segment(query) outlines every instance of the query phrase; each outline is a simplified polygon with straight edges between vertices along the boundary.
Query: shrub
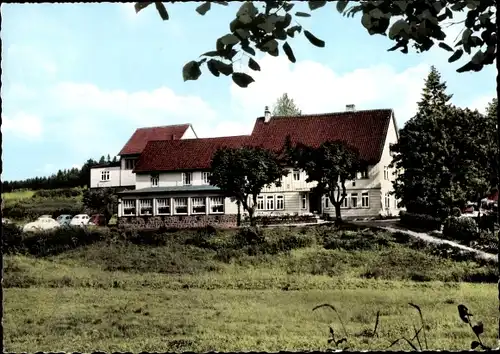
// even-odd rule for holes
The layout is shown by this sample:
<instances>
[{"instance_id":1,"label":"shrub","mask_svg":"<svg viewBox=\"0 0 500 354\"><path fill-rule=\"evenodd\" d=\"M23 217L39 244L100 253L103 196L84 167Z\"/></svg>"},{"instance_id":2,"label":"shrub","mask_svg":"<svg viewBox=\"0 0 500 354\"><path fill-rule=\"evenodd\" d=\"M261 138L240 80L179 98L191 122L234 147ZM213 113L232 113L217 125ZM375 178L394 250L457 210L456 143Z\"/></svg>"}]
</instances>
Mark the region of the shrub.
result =
<instances>
[{"instance_id":1,"label":"shrub","mask_svg":"<svg viewBox=\"0 0 500 354\"><path fill-rule=\"evenodd\" d=\"M474 240L478 239L478 230L477 225L474 219L470 218L449 217L445 221L443 231L443 236L448 239L456 240L469 243Z\"/></svg>"},{"instance_id":2,"label":"shrub","mask_svg":"<svg viewBox=\"0 0 500 354\"><path fill-rule=\"evenodd\" d=\"M40 199L36 200L19 201L11 205L6 206L3 210L3 217L19 220L27 219L33 220L42 215L52 215L52 217L56 217L62 214L67 214L74 215L80 213L83 207L81 202L75 200L67 199L51 200L53 199Z\"/></svg>"},{"instance_id":3,"label":"shrub","mask_svg":"<svg viewBox=\"0 0 500 354\"><path fill-rule=\"evenodd\" d=\"M23 251L23 238L22 231L17 225L13 224L2 224L2 252L7 254L10 253L17 253Z\"/></svg>"},{"instance_id":4,"label":"shrub","mask_svg":"<svg viewBox=\"0 0 500 354\"><path fill-rule=\"evenodd\" d=\"M488 230L493 232L494 231L494 227L497 221L497 217L496 213L490 213L492 214L487 214L480 217L479 223L478 226L480 230Z\"/></svg>"},{"instance_id":5,"label":"shrub","mask_svg":"<svg viewBox=\"0 0 500 354\"><path fill-rule=\"evenodd\" d=\"M410 228L418 229L424 231L428 231L439 230L441 227L441 219L429 215L421 214L417 214L405 212L400 212L400 222L401 224Z\"/></svg>"},{"instance_id":6,"label":"shrub","mask_svg":"<svg viewBox=\"0 0 500 354\"><path fill-rule=\"evenodd\" d=\"M305 234L300 233L289 230L279 230L275 229L267 232L265 238L265 242L261 247L264 253L272 254L276 254L280 252L286 252L298 248L302 248L311 246L314 242L314 238Z\"/></svg>"},{"instance_id":7,"label":"shrub","mask_svg":"<svg viewBox=\"0 0 500 354\"><path fill-rule=\"evenodd\" d=\"M32 197L33 198L66 198L77 197L81 195L82 195L82 189L78 188L61 188L59 189L45 190L41 190L35 191L35 192Z\"/></svg>"},{"instance_id":8,"label":"shrub","mask_svg":"<svg viewBox=\"0 0 500 354\"><path fill-rule=\"evenodd\" d=\"M265 239L263 232L260 228L252 227L244 227L237 232L235 236L235 245L240 248L242 247L260 244L264 243Z\"/></svg>"},{"instance_id":9,"label":"shrub","mask_svg":"<svg viewBox=\"0 0 500 354\"><path fill-rule=\"evenodd\" d=\"M460 208L456 207L453 207L451 212L451 216L460 217L462 213L461 212Z\"/></svg>"}]
</instances>

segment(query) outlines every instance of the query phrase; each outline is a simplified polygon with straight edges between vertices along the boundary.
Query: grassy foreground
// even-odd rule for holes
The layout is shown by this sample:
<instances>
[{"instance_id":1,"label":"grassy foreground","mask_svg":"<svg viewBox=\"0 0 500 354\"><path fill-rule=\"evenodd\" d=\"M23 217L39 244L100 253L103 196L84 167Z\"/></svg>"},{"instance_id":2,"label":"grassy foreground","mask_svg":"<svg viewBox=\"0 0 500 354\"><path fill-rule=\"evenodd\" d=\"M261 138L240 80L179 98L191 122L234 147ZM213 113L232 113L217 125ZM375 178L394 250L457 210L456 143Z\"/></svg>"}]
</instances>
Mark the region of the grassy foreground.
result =
<instances>
[{"instance_id":1,"label":"grassy foreground","mask_svg":"<svg viewBox=\"0 0 500 354\"><path fill-rule=\"evenodd\" d=\"M474 320L484 322L484 344L494 345L496 326L496 284L479 283L496 279L496 266L431 248L398 235L385 232L343 230L321 227L308 229L269 229L259 244L245 245L249 237L234 232L149 234L106 234L103 240L78 230L70 237L59 234L47 237L35 245L26 239L25 244L29 252L24 255L11 254L4 257L4 351L215 351L326 350L330 325L335 329L336 339L346 337L350 348L358 350L385 350L396 338L413 336L413 325L420 327L419 315L408 303L418 304L422 309L427 328L428 349L468 349L474 337L470 329L458 316L457 304L465 304L474 315ZM337 308L347 331L345 335L336 313L326 307L312 312L313 307L328 302ZM370 337L378 309L381 313L377 337ZM410 350L409 345L403 343L393 346L394 350ZM79 244L77 239L85 240L91 244ZM69 242L66 248L56 247Z\"/></svg>"}]
</instances>

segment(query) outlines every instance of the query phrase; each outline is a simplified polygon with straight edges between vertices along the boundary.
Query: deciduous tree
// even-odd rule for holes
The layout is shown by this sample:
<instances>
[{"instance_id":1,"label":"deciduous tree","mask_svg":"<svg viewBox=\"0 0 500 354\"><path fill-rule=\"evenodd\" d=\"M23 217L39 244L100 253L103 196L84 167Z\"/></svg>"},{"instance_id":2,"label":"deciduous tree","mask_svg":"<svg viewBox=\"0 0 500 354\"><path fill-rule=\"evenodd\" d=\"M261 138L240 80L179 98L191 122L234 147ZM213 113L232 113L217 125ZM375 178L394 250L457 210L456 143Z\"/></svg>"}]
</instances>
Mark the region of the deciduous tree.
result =
<instances>
[{"instance_id":1,"label":"deciduous tree","mask_svg":"<svg viewBox=\"0 0 500 354\"><path fill-rule=\"evenodd\" d=\"M115 188L98 188L100 189L91 190L89 189L84 192L83 199L83 203L86 208L94 212L104 215L107 222L111 219L112 215L117 212L118 204L118 200Z\"/></svg>"},{"instance_id":2,"label":"deciduous tree","mask_svg":"<svg viewBox=\"0 0 500 354\"><path fill-rule=\"evenodd\" d=\"M224 192L227 197L233 198L242 205L244 209L248 212L251 225L255 226L255 220L254 216L257 205L257 197L264 187L272 185L281 186L281 177L285 176L289 173L282 165L280 160L277 155L265 149L258 147L243 147L233 149L227 148L217 150L213 157L211 164L211 169L210 184L218 187Z\"/></svg>"}]
</instances>

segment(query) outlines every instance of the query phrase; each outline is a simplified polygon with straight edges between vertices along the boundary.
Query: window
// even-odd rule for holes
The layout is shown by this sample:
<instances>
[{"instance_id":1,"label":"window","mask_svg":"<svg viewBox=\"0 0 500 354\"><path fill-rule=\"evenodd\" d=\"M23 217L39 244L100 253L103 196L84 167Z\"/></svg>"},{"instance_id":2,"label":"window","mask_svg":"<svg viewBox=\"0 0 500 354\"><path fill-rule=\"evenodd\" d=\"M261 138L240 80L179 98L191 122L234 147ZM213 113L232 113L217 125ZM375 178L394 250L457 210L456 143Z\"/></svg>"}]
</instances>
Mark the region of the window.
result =
<instances>
[{"instance_id":1,"label":"window","mask_svg":"<svg viewBox=\"0 0 500 354\"><path fill-rule=\"evenodd\" d=\"M284 196L282 195L277 195L276 198L276 210L284 210Z\"/></svg>"},{"instance_id":2,"label":"window","mask_svg":"<svg viewBox=\"0 0 500 354\"><path fill-rule=\"evenodd\" d=\"M384 180L389 180L389 170L388 166L384 166Z\"/></svg>"},{"instance_id":3,"label":"window","mask_svg":"<svg viewBox=\"0 0 500 354\"><path fill-rule=\"evenodd\" d=\"M151 186L154 187L158 187L159 185L159 175L157 174L152 174L150 179L151 181Z\"/></svg>"},{"instance_id":4,"label":"window","mask_svg":"<svg viewBox=\"0 0 500 354\"><path fill-rule=\"evenodd\" d=\"M151 199L142 199L140 200L139 201L139 207L140 215L153 215L153 200Z\"/></svg>"},{"instance_id":5,"label":"window","mask_svg":"<svg viewBox=\"0 0 500 354\"><path fill-rule=\"evenodd\" d=\"M357 208L358 206L358 193L352 193L351 196L351 207L353 208Z\"/></svg>"},{"instance_id":6,"label":"window","mask_svg":"<svg viewBox=\"0 0 500 354\"><path fill-rule=\"evenodd\" d=\"M266 210L274 210L274 196L270 195L266 197Z\"/></svg>"},{"instance_id":7,"label":"window","mask_svg":"<svg viewBox=\"0 0 500 354\"><path fill-rule=\"evenodd\" d=\"M191 185L192 177L192 173L190 172L186 173L183 173L182 176L183 181L183 185Z\"/></svg>"},{"instance_id":8,"label":"window","mask_svg":"<svg viewBox=\"0 0 500 354\"><path fill-rule=\"evenodd\" d=\"M368 168L364 168L359 174L359 179L368 179L369 177Z\"/></svg>"},{"instance_id":9,"label":"window","mask_svg":"<svg viewBox=\"0 0 500 354\"><path fill-rule=\"evenodd\" d=\"M362 207L367 208L369 207L369 193L367 192L363 192L362 195Z\"/></svg>"},{"instance_id":10,"label":"window","mask_svg":"<svg viewBox=\"0 0 500 354\"><path fill-rule=\"evenodd\" d=\"M301 196L301 209L307 209L307 195L306 193L302 193Z\"/></svg>"},{"instance_id":11,"label":"window","mask_svg":"<svg viewBox=\"0 0 500 354\"><path fill-rule=\"evenodd\" d=\"M257 196L257 210L262 210L266 209L264 207L264 197L262 196Z\"/></svg>"},{"instance_id":12,"label":"window","mask_svg":"<svg viewBox=\"0 0 500 354\"><path fill-rule=\"evenodd\" d=\"M125 162L125 168L126 170L130 170L134 169L135 165L135 159L126 159Z\"/></svg>"},{"instance_id":13,"label":"window","mask_svg":"<svg viewBox=\"0 0 500 354\"><path fill-rule=\"evenodd\" d=\"M188 198L183 197L181 198L174 198L174 213L177 214L187 214L188 212Z\"/></svg>"},{"instance_id":14,"label":"window","mask_svg":"<svg viewBox=\"0 0 500 354\"><path fill-rule=\"evenodd\" d=\"M195 198L191 198L192 206L192 213L195 214L205 214L206 212L206 198L204 197L193 197Z\"/></svg>"},{"instance_id":15,"label":"window","mask_svg":"<svg viewBox=\"0 0 500 354\"><path fill-rule=\"evenodd\" d=\"M329 203L330 201L328 196L325 196L324 199L324 206L325 208L329 208Z\"/></svg>"},{"instance_id":16,"label":"window","mask_svg":"<svg viewBox=\"0 0 500 354\"><path fill-rule=\"evenodd\" d=\"M293 172L293 178L295 181L299 181L300 179L300 170L296 169L294 169Z\"/></svg>"},{"instance_id":17,"label":"window","mask_svg":"<svg viewBox=\"0 0 500 354\"><path fill-rule=\"evenodd\" d=\"M352 182L352 187L355 187L356 185L356 183L354 179Z\"/></svg>"},{"instance_id":18,"label":"window","mask_svg":"<svg viewBox=\"0 0 500 354\"><path fill-rule=\"evenodd\" d=\"M136 200L126 199L122 201L123 205L123 213L125 216L130 215L135 215L136 213Z\"/></svg>"},{"instance_id":19,"label":"window","mask_svg":"<svg viewBox=\"0 0 500 354\"><path fill-rule=\"evenodd\" d=\"M210 197L210 212L214 214L219 213L224 213L224 197Z\"/></svg>"},{"instance_id":20,"label":"window","mask_svg":"<svg viewBox=\"0 0 500 354\"><path fill-rule=\"evenodd\" d=\"M160 198L162 199L157 199L157 215L170 215L171 213L170 198Z\"/></svg>"},{"instance_id":21,"label":"window","mask_svg":"<svg viewBox=\"0 0 500 354\"><path fill-rule=\"evenodd\" d=\"M349 197L345 196L341 204L341 208L348 208L348 198Z\"/></svg>"},{"instance_id":22,"label":"window","mask_svg":"<svg viewBox=\"0 0 500 354\"><path fill-rule=\"evenodd\" d=\"M110 172L106 170L105 170L101 172L101 181L109 181L110 177Z\"/></svg>"},{"instance_id":23,"label":"window","mask_svg":"<svg viewBox=\"0 0 500 354\"><path fill-rule=\"evenodd\" d=\"M210 185L209 178L211 174L210 172L202 172L202 183L206 185Z\"/></svg>"},{"instance_id":24,"label":"window","mask_svg":"<svg viewBox=\"0 0 500 354\"><path fill-rule=\"evenodd\" d=\"M385 208L388 209L390 208L390 197L389 193L386 193L385 196Z\"/></svg>"}]
</instances>

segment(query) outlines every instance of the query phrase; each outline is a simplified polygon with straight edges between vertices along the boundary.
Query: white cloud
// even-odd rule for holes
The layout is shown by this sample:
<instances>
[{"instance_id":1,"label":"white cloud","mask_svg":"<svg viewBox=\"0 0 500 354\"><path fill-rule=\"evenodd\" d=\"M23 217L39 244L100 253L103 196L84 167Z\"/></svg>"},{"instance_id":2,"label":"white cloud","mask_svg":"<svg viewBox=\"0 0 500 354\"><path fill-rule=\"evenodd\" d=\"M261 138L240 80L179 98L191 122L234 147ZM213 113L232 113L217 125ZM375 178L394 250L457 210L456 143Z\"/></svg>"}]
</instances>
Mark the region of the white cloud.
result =
<instances>
[{"instance_id":1,"label":"white cloud","mask_svg":"<svg viewBox=\"0 0 500 354\"><path fill-rule=\"evenodd\" d=\"M476 109L483 114L486 113L486 109L495 96L493 95L485 95L487 96L482 96L477 98L472 101L467 105L465 106L469 108L469 109L474 110Z\"/></svg>"},{"instance_id":2,"label":"white cloud","mask_svg":"<svg viewBox=\"0 0 500 354\"><path fill-rule=\"evenodd\" d=\"M280 95L286 92L293 98L304 113L317 113L341 111L345 109L346 104L355 104L357 109L393 108L399 122L403 122L410 118L416 112L417 102L420 98L423 82L429 71L429 67L426 63L401 71L397 71L389 65L381 64L355 70L348 73L338 74L328 67L319 63L311 61L303 61L290 65L286 57L277 57L265 56L259 63L262 71L250 73L256 81L244 89L232 84L231 92L237 106L250 117L262 116L265 105L272 106Z\"/></svg>"},{"instance_id":3,"label":"white cloud","mask_svg":"<svg viewBox=\"0 0 500 354\"><path fill-rule=\"evenodd\" d=\"M3 133L8 135L13 134L20 138L32 140L33 139L37 139L41 137L43 132L42 124L42 120L39 116L31 114L21 111L20 111L12 116L3 116L3 119L1 128Z\"/></svg>"}]
</instances>

